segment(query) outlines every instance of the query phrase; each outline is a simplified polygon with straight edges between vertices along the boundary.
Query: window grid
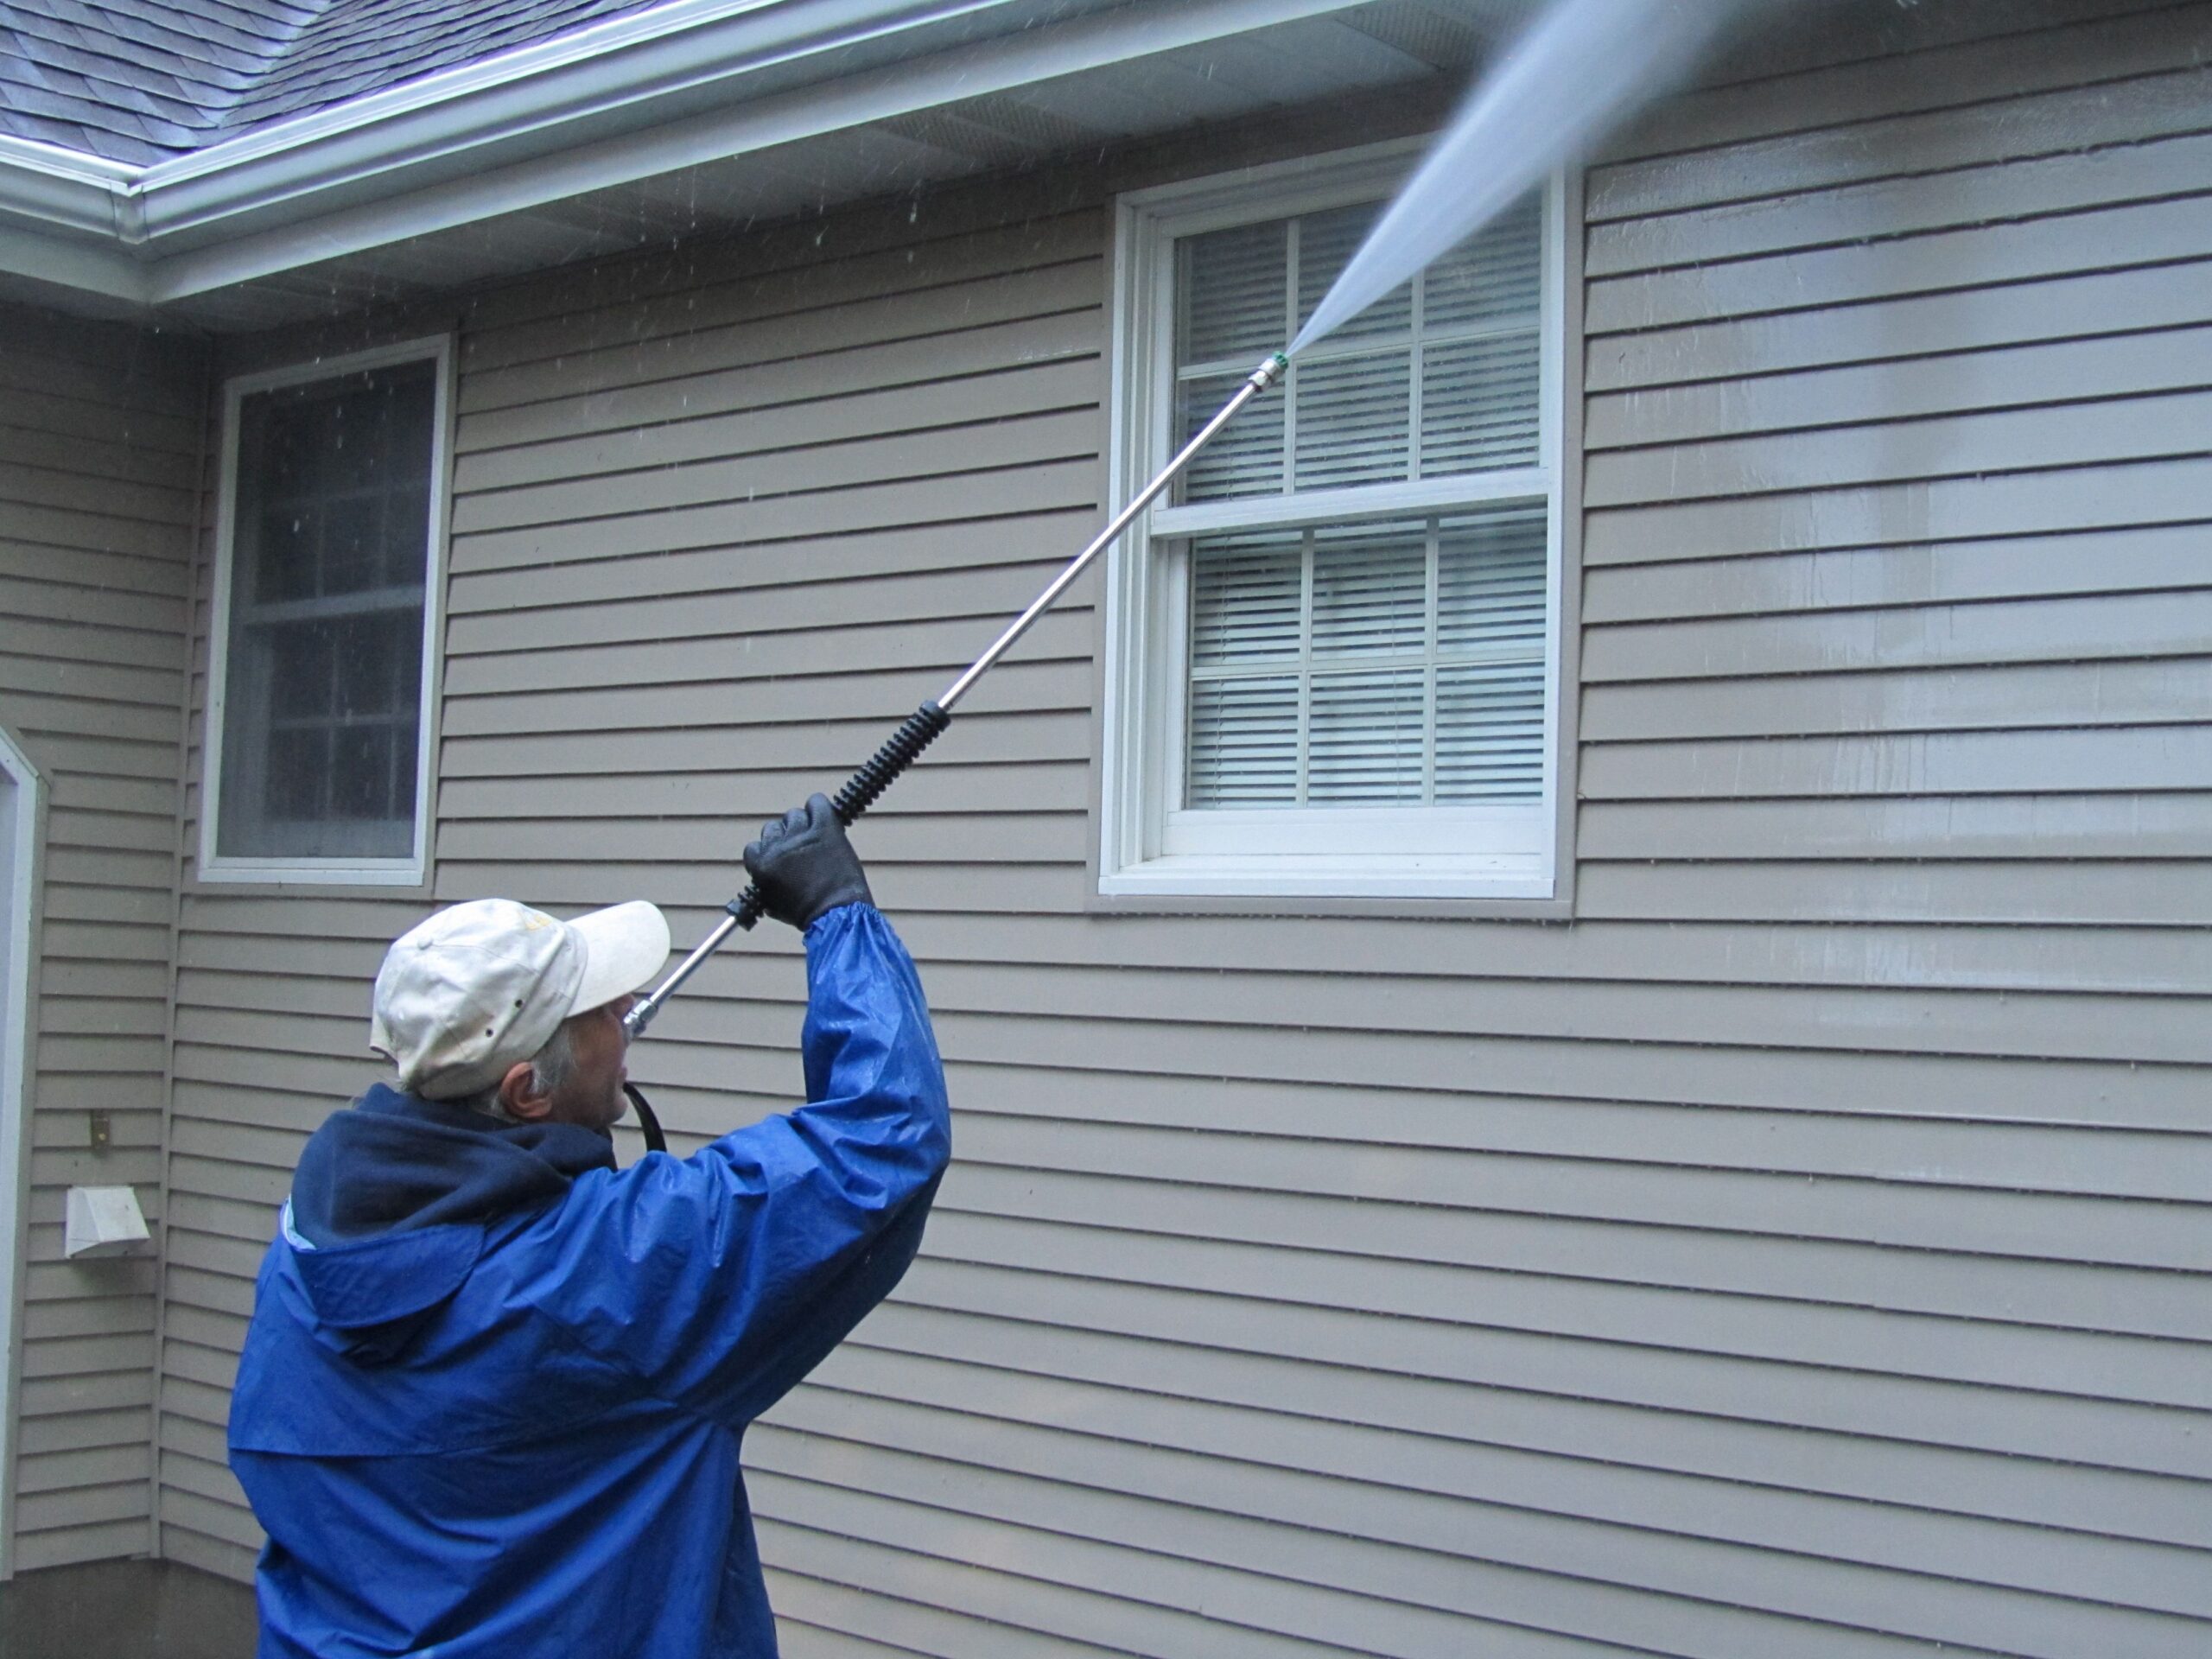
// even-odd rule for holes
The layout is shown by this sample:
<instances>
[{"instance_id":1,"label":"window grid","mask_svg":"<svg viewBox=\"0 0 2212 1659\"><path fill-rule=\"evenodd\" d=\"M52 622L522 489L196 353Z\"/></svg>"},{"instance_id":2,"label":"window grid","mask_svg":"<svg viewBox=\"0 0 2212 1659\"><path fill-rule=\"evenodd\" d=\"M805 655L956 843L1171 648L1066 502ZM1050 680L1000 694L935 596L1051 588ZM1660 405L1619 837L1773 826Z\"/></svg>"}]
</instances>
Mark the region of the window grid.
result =
<instances>
[{"instance_id":1,"label":"window grid","mask_svg":"<svg viewBox=\"0 0 2212 1659\"><path fill-rule=\"evenodd\" d=\"M253 468L253 543L237 620L243 658L259 720L237 734L260 752L233 781L258 799L231 802L233 834L272 845L360 844L369 836L388 854L412 839L429 486L429 378L420 366L405 366L257 394L245 423L258 439L239 465Z\"/></svg>"},{"instance_id":2,"label":"window grid","mask_svg":"<svg viewBox=\"0 0 2212 1659\"><path fill-rule=\"evenodd\" d=\"M1363 798L1376 804L1428 807L1439 804L1439 734L1442 719L1439 673L1459 668L1522 666L1541 669L1545 657L1540 642L1474 640L1447 647L1442 644L1445 520L1429 518L1422 525L1421 630L1417 650L1316 649L1317 587L1323 539L1335 526L1310 526L1296 532L1299 581L1295 657L1287 659L1262 651L1240 658L1226 651L1216 660L1200 661L1195 636L1205 620L1205 607L1195 591L1209 552L1202 542L1192 558L1193 642L1188 670L1192 695L1185 700L1184 750L1194 761L1185 772L1185 805L1205 808L1236 805L1227 766L1213 789L1202 791L1193 776L1196 757L1205 750L1203 685L1242 682L1292 688L1295 697L1294 766L1281 805L1300 807L1363 799L1333 791L1317 803L1313 767L1313 725L1317 680L1324 689L1349 685L1359 676L1417 671L1421 677L1419 785L1414 793ZM1479 550L1462 574L1479 581L1483 562ZM1230 556L1243 551L1231 540Z\"/></svg>"},{"instance_id":3,"label":"window grid","mask_svg":"<svg viewBox=\"0 0 2212 1659\"><path fill-rule=\"evenodd\" d=\"M1484 475L1536 461L1540 422L1541 284L1529 258L1541 245L1541 211L1533 202L1429 267L1290 366L1275 427L1245 434L1245 447L1185 474L1186 494L1210 503L1235 499L1253 528L1217 541L1202 534L1184 542L1192 633L1186 648L1179 795L1185 807L1436 806L1443 722L1453 720L1453 798L1522 798L1512 728L1527 712L1516 690L1457 677L1447 711L1439 672L1507 661L1542 667L1543 645L1440 652L1441 516L1422 519L1424 639L1418 652L1376 652L1371 641L1334 653L1317 639L1318 550L1333 537L1386 535L1342 515L1343 493L1467 480L1466 506L1484 495ZM1213 391L1243 378L1249 337L1278 328L1288 339L1364 232L1372 211L1350 205L1200 233L1176 248L1175 356L1204 353L1172 366L1179 429L1211 416ZM1200 585L1210 547L1243 560L1260 542L1298 535L1300 592L1296 664L1202 660ZM1380 566L1360 569L1358 556L1331 576L1349 605L1389 607L1390 575ZM1462 377L1436 410L1440 432L1425 432L1432 370ZM1239 597L1233 570L1214 596L1224 605L1256 604L1269 617L1276 603L1258 589ZM1526 341L1527 352L1466 353L1461 365L1440 355L1484 340ZM1471 567L1454 566L1459 602L1496 583ZM1317 429L1313 455L1303 453L1300 421L1325 414L1342 426ZM1506 515L1544 505L1542 498L1516 493L1492 499ZM1419 724L1406 730L1410 684L1393 676L1419 677ZM1527 600L1509 579L1497 592L1510 615ZM1356 365L1330 385L1307 378Z\"/></svg>"},{"instance_id":4,"label":"window grid","mask_svg":"<svg viewBox=\"0 0 2212 1659\"><path fill-rule=\"evenodd\" d=\"M1493 467L1431 473L1425 462L1423 425L1430 366L1440 349L1525 337L1541 353L1541 301L1523 308L1429 330L1430 267L1410 280L1407 327L1385 334L1354 334L1317 342L1294 359L1278 392L1282 425L1275 490L1265 493L1282 496L1287 509L1302 493L1297 467L1299 426L1306 375L1313 369L1404 351L1408 359L1409 409L1402 479L1410 480L1477 475ZM1250 373L1256 352L1183 361L1179 349L1173 370L1176 391L1169 409L1181 411L1179 441L1187 440ZM1301 325L1304 231L1313 213L1300 213L1286 219L1286 264L1280 342L1288 342ZM1220 383L1218 399L1195 396L1208 380ZM1188 478L1177 480L1175 500L1189 501ZM1529 229L1537 235L1540 219Z\"/></svg>"},{"instance_id":5,"label":"window grid","mask_svg":"<svg viewBox=\"0 0 2212 1659\"><path fill-rule=\"evenodd\" d=\"M447 352L444 341L420 340L300 371L234 380L229 393L208 772L200 874L223 880L321 879L391 885L419 880L425 849L422 812L431 667L425 652L433 615Z\"/></svg>"}]
</instances>

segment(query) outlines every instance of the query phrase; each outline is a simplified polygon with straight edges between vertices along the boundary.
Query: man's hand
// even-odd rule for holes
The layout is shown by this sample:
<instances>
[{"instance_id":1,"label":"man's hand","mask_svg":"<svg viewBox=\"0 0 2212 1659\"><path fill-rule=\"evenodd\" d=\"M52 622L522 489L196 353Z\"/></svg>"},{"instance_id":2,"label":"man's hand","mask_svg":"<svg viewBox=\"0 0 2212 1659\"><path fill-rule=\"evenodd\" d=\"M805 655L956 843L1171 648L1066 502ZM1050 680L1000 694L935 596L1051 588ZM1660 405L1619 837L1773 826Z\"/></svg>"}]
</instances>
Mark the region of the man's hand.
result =
<instances>
[{"instance_id":1,"label":"man's hand","mask_svg":"<svg viewBox=\"0 0 2212 1659\"><path fill-rule=\"evenodd\" d=\"M855 902L873 902L864 870L826 796L817 792L803 806L763 825L759 837L744 849L743 862L760 889L766 915L803 930L831 908Z\"/></svg>"}]
</instances>

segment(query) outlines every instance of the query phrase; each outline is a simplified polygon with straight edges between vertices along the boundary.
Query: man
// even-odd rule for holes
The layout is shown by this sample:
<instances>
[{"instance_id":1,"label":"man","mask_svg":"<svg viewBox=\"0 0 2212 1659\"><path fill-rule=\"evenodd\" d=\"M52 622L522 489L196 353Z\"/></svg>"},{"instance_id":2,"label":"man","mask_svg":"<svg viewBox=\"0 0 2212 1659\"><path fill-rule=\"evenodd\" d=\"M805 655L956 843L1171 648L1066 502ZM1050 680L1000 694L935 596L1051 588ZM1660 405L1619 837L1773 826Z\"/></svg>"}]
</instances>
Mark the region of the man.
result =
<instances>
[{"instance_id":1,"label":"man","mask_svg":"<svg viewBox=\"0 0 2212 1659\"><path fill-rule=\"evenodd\" d=\"M894 1284L913 1256L950 1147L942 1072L919 984L826 799L817 795L745 849L770 916L804 930L810 995L802 1042L808 1105L728 1135L686 1160L656 1154L618 1172L608 1131L623 1112L624 1011L668 955L668 927L652 906L632 902L563 923L504 899L453 906L395 943L376 982L372 1042L397 1069L309 1140L263 1271L232 1403L231 1460L269 1537L258 1574L264 1659L562 1656L773 1656L777 1648L738 1461L744 1427L803 1377Z\"/></svg>"}]
</instances>

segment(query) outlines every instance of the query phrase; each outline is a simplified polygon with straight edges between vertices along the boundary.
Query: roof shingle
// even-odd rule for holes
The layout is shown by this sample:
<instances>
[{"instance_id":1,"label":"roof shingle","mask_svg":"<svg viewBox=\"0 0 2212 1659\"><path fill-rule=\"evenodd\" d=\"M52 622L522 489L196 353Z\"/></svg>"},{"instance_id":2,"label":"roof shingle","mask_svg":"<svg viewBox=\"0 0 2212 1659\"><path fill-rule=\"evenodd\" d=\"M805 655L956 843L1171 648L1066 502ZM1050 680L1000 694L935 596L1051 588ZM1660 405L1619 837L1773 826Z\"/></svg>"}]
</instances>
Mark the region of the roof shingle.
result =
<instances>
[{"instance_id":1,"label":"roof shingle","mask_svg":"<svg viewBox=\"0 0 2212 1659\"><path fill-rule=\"evenodd\" d=\"M275 121L302 115L615 16L650 9L658 0L485 0L461 5L438 0L0 0L0 132L141 164L185 154Z\"/></svg>"}]
</instances>

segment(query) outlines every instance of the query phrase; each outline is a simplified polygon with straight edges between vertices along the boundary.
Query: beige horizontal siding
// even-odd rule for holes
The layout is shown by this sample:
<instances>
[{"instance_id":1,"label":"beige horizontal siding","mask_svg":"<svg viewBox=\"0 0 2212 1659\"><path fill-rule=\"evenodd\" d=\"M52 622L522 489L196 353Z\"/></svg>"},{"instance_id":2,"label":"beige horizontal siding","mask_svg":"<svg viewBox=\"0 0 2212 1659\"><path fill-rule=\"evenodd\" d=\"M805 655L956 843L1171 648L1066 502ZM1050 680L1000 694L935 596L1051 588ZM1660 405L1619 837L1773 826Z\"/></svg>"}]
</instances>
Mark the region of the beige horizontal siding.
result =
<instances>
[{"instance_id":1,"label":"beige horizontal siding","mask_svg":"<svg viewBox=\"0 0 2212 1659\"><path fill-rule=\"evenodd\" d=\"M980 688L953 731L855 833L881 898L922 959L959 1110L959 1160L908 1282L747 1444L774 1591L792 1654L1605 1655L2197 1654L2212 1626L2205 1223L2212 593L2202 567L2212 346L2202 54L2212 10L2037 3L1906 20L1930 45L1739 80L1676 101L1588 181L1586 479L1575 915L1570 925L1382 917L1098 916L1087 909L1096 623L1086 584ZM993 636L1098 518L1107 221L1096 201L1025 216L1040 187L832 218L737 251L599 266L480 296L464 325L436 847L438 899L502 892L565 908L648 896L689 941L709 925L752 823L840 776ZM221 1464L220 1427L257 1259L304 1136L365 1078L365 983L416 897L191 891L178 971L160 1464L167 1551L242 1574L257 1537ZM791 1100L801 987L792 940L762 935L709 963L632 1058L681 1147ZM133 855L142 806L122 795L79 810L108 857Z\"/></svg>"},{"instance_id":2,"label":"beige horizontal siding","mask_svg":"<svg viewBox=\"0 0 2212 1659\"><path fill-rule=\"evenodd\" d=\"M178 753L203 370L196 350L130 329L0 307L0 716L43 773L48 793L25 1173L29 1198L9 1560L16 1571L144 1552L149 1544L156 1272L152 1260L71 1263L62 1258L65 1192L73 1185L130 1185L158 1236L162 1224L162 1116L175 886ZM111 1144L95 1151L87 1129L92 1111L107 1114Z\"/></svg>"},{"instance_id":3,"label":"beige horizontal siding","mask_svg":"<svg viewBox=\"0 0 2212 1659\"><path fill-rule=\"evenodd\" d=\"M966 580L945 573L963 560L998 566L1009 599L1087 525L1094 501L1100 217L1095 207L1070 223L951 238L919 263L903 250L721 284L680 301L681 340L635 339L628 311L609 308L608 349L575 350L569 322L466 335L451 580L443 784L437 848L442 896L521 889L498 869L472 887L467 855L481 827L501 862L522 851L496 825L523 830L543 791L538 773L572 771L590 736L607 731L607 698L634 699L655 678L606 650L660 657L677 634L721 658L734 628L781 629L789 640L737 665L747 678L823 652L822 582L836 580L854 602L836 633L843 656L861 609L873 617L887 671L912 660L907 618L942 609ZM185 897L170 1166L169 1271L160 1438L165 1551L234 1574L248 1568L257 1535L220 1456L222 1420L260 1252L306 1134L372 1074L363 1046L365 988L386 940L422 915L422 900L366 893L305 899L243 888L193 887ZM835 681L847 720L799 742L776 732L782 771L756 783L756 816L817 782L826 744L873 746L899 676ZM995 478L1036 475L988 549L979 547L972 505ZM984 751L989 765L1037 762L1080 734L1073 719ZM747 535L760 550L732 593L728 550L731 502L750 498ZM654 791L670 789L631 734L607 760ZM553 742L550 769L510 737L531 727ZM734 684L745 722L784 719ZM1069 345L1049 336L1071 308L1084 321ZM546 558L561 558L575 582L549 590ZM694 763L699 783L721 798L728 783ZM966 601L978 618L1007 603L994 594ZM939 650L947 658L966 643L955 622ZM547 677L549 648L577 658ZM532 620L518 632L499 620L518 607ZM575 844L562 826L547 845Z\"/></svg>"}]
</instances>

